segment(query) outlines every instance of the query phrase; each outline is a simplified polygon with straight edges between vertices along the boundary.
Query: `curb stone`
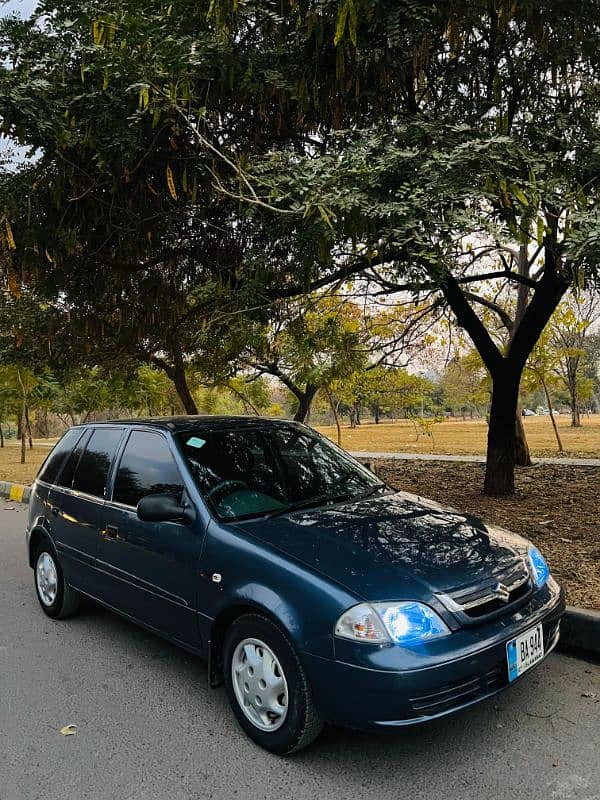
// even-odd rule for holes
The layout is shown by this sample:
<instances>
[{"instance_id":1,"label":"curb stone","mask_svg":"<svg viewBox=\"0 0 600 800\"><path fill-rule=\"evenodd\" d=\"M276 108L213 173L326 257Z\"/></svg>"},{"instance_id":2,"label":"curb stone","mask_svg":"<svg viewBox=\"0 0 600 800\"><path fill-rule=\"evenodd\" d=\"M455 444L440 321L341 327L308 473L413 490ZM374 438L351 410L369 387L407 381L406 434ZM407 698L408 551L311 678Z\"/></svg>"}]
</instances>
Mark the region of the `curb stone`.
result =
<instances>
[{"instance_id":1,"label":"curb stone","mask_svg":"<svg viewBox=\"0 0 600 800\"><path fill-rule=\"evenodd\" d=\"M477 455L459 455L401 452L350 451L352 456L364 463L382 460L387 461L431 461L486 464L486 457ZM543 458L532 458L532 466L547 465L600 467L600 458L541 457Z\"/></svg>"},{"instance_id":2,"label":"curb stone","mask_svg":"<svg viewBox=\"0 0 600 800\"><path fill-rule=\"evenodd\" d=\"M595 659L600 660L600 611L579 608L568 606L561 623L561 634L557 649L566 652L572 652ZM11 482L0 481L0 497L13 502L28 503L31 491L31 486Z\"/></svg>"},{"instance_id":3,"label":"curb stone","mask_svg":"<svg viewBox=\"0 0 600 800\"><path fill-rule=\"evenodd\" d=\"M31 486L10 482L0 481L0 497L11 501L27 503L29 501L31 490Z\"/></svg>"},{"instance_id":4,"label":"curb stone","mask_svg":"<svg viewBox=\"0 0 600 800\"><path fill-rule=\"evenodd\" d=\"M596 660L600 660L600 610L584 609L568 606L561 623L561 635L557 646L560 651L591 657Z\"/></svg>"}]
</instances>

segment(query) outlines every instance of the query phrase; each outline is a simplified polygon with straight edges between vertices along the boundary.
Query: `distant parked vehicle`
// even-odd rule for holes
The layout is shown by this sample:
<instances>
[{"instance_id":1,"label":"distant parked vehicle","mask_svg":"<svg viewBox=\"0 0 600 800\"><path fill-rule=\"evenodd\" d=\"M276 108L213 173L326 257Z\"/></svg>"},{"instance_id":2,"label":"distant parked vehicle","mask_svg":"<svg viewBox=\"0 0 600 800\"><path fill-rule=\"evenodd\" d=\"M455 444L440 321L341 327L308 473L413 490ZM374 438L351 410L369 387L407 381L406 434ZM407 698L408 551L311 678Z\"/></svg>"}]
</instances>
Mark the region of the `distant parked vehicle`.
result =
<instances>
[{"instance_id":1,"label":"distant parked vehicle","mask_svg":"<svg viewBox=\"0 0 600 800\"><path fill-rule=\"evenodd\" d=\"M72 427L49 455L32 487L27 530L28 557L41 610L54 619L73 614L85 595L209 661L210 685L224 685L240 726L256 743L280 755L308 746L326 722L384 731L429 720L474 704L508 686L541 662L557 644L565 599L540 552L526 539L415 495L392 489L341 449L304 425L260 418L181 417L90 424ZM40 638L39 647L48 671L61 668L51 662ZM76 663L76 652L62 655Z\"/></svg>"},{"instance_id":2,"label":"distant parked vehicle","mask_svg":"<svg viewBox=\"0 0 600 800\"><path fill-rule=\"evenodd\" d=\"M528 408L524 408L522 411L522 416L526 417L529 416L536 416L536 412L533 410Z\"/></svg>"}]
</instances>

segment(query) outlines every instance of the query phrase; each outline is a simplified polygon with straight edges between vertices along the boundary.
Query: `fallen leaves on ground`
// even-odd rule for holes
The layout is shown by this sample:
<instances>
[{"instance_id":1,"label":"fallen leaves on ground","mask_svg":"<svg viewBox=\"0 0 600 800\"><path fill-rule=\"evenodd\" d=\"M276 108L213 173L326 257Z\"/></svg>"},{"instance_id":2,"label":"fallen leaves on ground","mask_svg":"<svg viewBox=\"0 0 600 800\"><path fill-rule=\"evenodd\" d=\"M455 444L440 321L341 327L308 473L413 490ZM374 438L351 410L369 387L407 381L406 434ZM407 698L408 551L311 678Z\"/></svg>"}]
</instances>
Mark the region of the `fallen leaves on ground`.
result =
<instances>
[{"instance_id":1,"label":"fallen leaves on ground","mask_svg":"<svg viewBox=\"0 0 600 800\"><path fill-rule=\"evenodd\" d=\"M468 463L381 460L375 463L379 476L396 488L429 497L462 511L474 514L491 524L495 523L531 539L545 555L555 576L565 589L568 605L600 609L600 538L597 527L600 514L600 472L599 468L561 465L538 465L516 469L516 494L508 499L483 496L484 465Z\"/></svg>"},{"instance_id":2,"label":"fallen leaves on ground","mask_svg":"<svg viewBox=\"0 0 600 800\"><path fill-rule=\"evenodd\" d=\"M77 726L73 724L68 724L60 729L59 733L65 736L69 736L77 734Z\"/></svg>"}]
</instances>

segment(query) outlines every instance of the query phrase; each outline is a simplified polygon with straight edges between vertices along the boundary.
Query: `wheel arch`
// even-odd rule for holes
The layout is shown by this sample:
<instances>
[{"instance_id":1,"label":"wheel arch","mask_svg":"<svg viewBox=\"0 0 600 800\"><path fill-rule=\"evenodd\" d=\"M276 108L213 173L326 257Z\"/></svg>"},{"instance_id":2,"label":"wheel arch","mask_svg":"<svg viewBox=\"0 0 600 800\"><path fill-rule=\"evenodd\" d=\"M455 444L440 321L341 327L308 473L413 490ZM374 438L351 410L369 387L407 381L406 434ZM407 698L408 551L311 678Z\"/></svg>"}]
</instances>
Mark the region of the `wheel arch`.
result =
<instances>
[{"instance_id":1,"label":"wheel arch","mask_svg":"<svg viewBox=\"0 0 600 800\"><path fill-rule=\"evenodd\" d=\"M239 618L247 614L257 614L266 618L290 636L290 631L284 620L280 618L270 609L261 603L253 600L239 600L222 609L212 623L208 645L208 676L210 686L214 688L223 685L223 665L222 660L223 646L227 630Z\"/></svg>"},{"instance_id":2,"label":"wheel arch","mask_svg":"<svg viewBox=\"0 0 600 800\"><path fill-rule=\"evenodd\" d=\"M32 530L29 538L28 555L29 566L34 569L35 563L35 554L41 542L43 541L47 541L56 555L56 547L49 533L42 525L38 524Z\"/></svg>"}]
</instances>

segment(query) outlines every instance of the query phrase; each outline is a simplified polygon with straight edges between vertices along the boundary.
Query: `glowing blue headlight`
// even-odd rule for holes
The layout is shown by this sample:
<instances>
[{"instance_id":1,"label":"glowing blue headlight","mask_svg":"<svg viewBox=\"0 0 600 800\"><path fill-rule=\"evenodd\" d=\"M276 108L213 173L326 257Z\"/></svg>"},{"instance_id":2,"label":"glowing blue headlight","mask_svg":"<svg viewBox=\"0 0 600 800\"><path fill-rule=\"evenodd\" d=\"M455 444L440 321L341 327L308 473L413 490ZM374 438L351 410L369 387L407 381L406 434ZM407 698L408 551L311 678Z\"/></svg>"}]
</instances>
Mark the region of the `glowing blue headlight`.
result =
<instances>
[{"instance_id":1,"label":"glowing blue headlight","mask_svg":"<svg viewBox=\"0 0 600 800\"><path fill-rule=\"evenodd\" d=\"M538 549L534 546L530 545L528 552L529 559L533 572L535 584L537 588L541 588L547 581L550 575L550 570L544 558Z\"/></svg>"},{"instance_id":2,"label":"glowing blue headlight","mask_svg":"<svg viewBox=\"0 0 600 800\"><path fill-rule=\"evenodd\" d=\"M448 635L450 631L444 622L435 611L428 606L417 602L399 602L401 603L388 604L378 603L373 605L382 620L389 635L393 642L404 645L425 642L437 637Z\"/></svg>"}]
</instances>

